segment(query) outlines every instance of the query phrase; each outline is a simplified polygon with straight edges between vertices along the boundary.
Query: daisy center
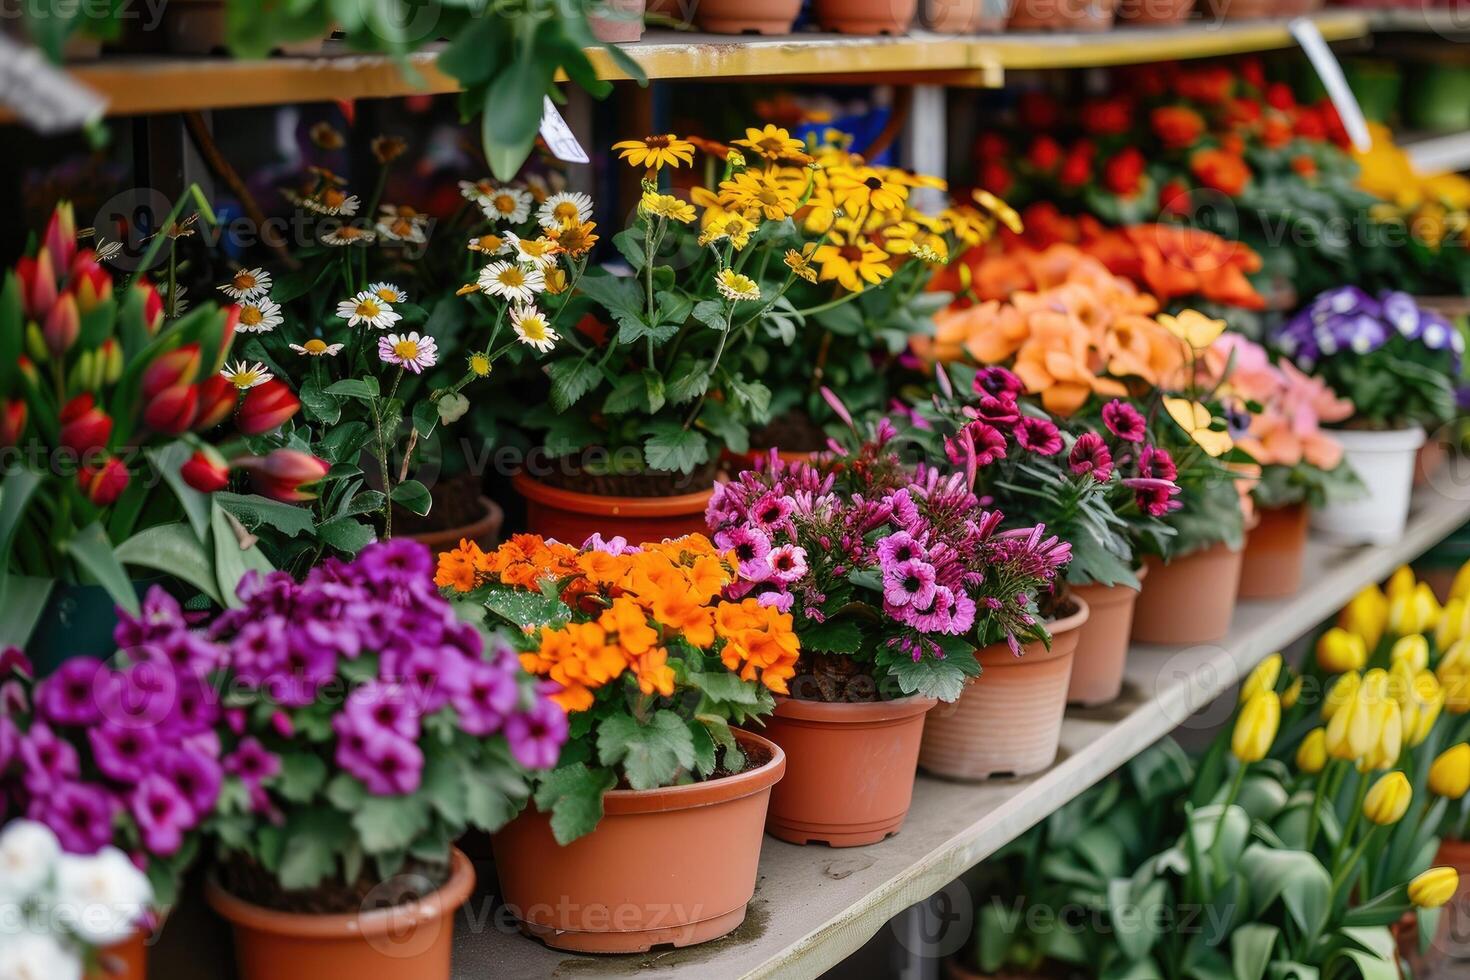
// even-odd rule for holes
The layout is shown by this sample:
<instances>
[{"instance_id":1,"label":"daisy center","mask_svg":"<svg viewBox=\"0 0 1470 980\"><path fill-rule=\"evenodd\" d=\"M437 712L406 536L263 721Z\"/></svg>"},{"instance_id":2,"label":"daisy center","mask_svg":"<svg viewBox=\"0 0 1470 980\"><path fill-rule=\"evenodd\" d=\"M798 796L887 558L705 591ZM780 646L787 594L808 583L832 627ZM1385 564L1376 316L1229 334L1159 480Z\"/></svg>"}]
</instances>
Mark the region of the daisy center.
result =
<instances>
[{"instance_id":1,"label":"daisy center","mask_svg":"<svg viewBox=\"0 0 1470 980\"><path fill-rule=\"evenodd\" d=\"M401 302L401 298L397 292L391 289L384 288L376 291L376 296L385 302L392 303Z\"/></svg>"},{"instance_id":2,"label":"daisy center","mask_svg":"<svg viewBox=\"0 0 1470 980\"><path fill-rule=\"evenodd\" d=\"M370 319L376 318L381 313L381 309L378 303L370 299L365 299L358 304L355 311L358 316Z\"/></svg>"},{"instance_id":3,"label":"daisy center","mask_svg":"<svg viewBox=\"0 0 1470 980\"><path fill-rule=\"evenodd\" d=\"M405 360L416 360L419 354L419 346L417 342L409 339L403 339L394 345L393 349L396 356Z\"/></svg>"},{"instance_id":4,"label":"daisy center","mask_svg":"<svg viewBox=\"0 0 1470 980\"><path fill-rule=\"evenodd\" d=\"M494 200L494 205L497 210L504 214L508 214L513 213L516 209L516 199L509 195L497 195Z\"/></svg>"},{"instance_id":5,"label":"daisy center","mask_svg":"<svg viewBox=\"0 0 1470 980\"><path fill-rule=\"evenodd\" d=\"M515 267L509 267L501 272L498 277L499 284L507 287L518 288L525 284L525 277L521 270Z\"/></svg>"},{"instance_id":6,"label":"daisy center","mask_svg":"<svg viewBox=\"0 0 1470 980\"><path fill-rule=\"evenodd\" d=\"M234 276L233 283L234 287L238 290L244 291L256 288L258 284L256 277L252 273L241 271Z\"/></svg>"},{"instance_id":7,"label":"daisy center","mask_svg":"<svg viewBox=\"0 0 1470 980\"><path fill-rule=\"evenodd\" d=\"M241 324L247 326L255 326L260 324L263 320L263 316L259 308L254 306L246 306L242 308L239 318Z\"/></svg>"},{"instance_id":8,"label":"daisy center","mask_svg":"<svg viewBox=\"0 0 1470 980\"><path fill-rule=\"evenodd\" d=\"M330 207L339 207L346 199L346 194L341 191L334 188L327 188L320 195L322 203Z\"/></svg>"},{"instance_id":9,"label":"daisy center","mask_svg":"<svg viewBox=\"0 0 1470 980\"><path fill-rule=\"evenodd\" d=\"M567 221L579 217L580 213L576 205L571 202L561 202L554 208L552 213L554 217L561 221Z\"/></svg>"},{"instance_id":10,"label":"daisy center","mask_svg":"<svg viewBox=\"0 0 1470 980\"><path fill-rule=\"evenodd\" d=\"M307 341L303 346L310 354L323 354L327 350L327 346L325 342L318 338L314 338Z\"/></svg>"},{"instance_id":11,"label":"daisy center","mask_svg":"<svg viewBox=\"0 0 1470 980\"><path fill-rule=\"evenodd\" d=\"M546 336L546 322L538 317L529 317L521 320L520 327L525 336L532 340L543 340Z\"/></svg>"}]
</instances>

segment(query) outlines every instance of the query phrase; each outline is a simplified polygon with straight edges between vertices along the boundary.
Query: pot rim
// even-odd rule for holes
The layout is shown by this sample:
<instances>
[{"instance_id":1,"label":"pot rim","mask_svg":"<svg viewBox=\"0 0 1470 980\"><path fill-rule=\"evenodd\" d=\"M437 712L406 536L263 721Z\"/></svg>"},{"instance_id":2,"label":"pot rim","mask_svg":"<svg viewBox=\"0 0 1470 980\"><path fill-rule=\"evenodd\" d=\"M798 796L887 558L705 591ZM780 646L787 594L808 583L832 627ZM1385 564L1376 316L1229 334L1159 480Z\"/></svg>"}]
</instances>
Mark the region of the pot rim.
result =
<instances>
[{"instance_id":1,"label":"pot rim","mask_svg":"<svg viewBox=\"0 0 1470 980\"><path fill-rule=\"evenodd\" d=\"M232 924L267 933L305 939L333 940L379 936L402 928L404 914L412 914L415 922L451 917L468 898L474 887L476 878L473 866L465 854L451 845L451 876L434 892L413 903L355 913L309 914L269 909L244 900L226 891L212 874L205 880L205 897L212 908Z\"/></svg>"},{"instance_id":2,"label":"pot rim","mask_svg":"<svg viewBox=\"0 0 1470 980\"><path fill-rule=\"evenodd\" d=\"M826 702L777 696L775 714L779 717L837 725L851 723L864 723L899 720L923 714L938 703L938 699L915 694L900 698L868 702Z\"/></svg>"},{"instance_id":3,"label":"pot rim","mask_svg":"<svg viewBox=\"0 0 1470 980\"><path fill-rule=\"evenodd\" d=\"M597 495L550 486L521 471L512 476L512 487L524 497L561 510L598 516L651 517L680 516L704 511L714 487L685 494L663 497L629 497Z\"/></svg>"},{"instance_id":4,"label":"pot rim","mask_svg":"<svg viewBox=\"0 0 1470 980\"><path fill-rule=\"evenodd\" d=\"M1090 618L1091 605L1074 593L1069 593L1068 598L1080 607L1077 611L1060 619L1047 621L1047 627L1053 639L1049 648L1036 640L1023 645L1023 655L1018 657L1012 654L1006 643L1002 642L976 648L973 655L981 662L986 654L994 655L1005 654L1004 664L1021 666L1048 661L1075 652L1075 642L1072 651L1064 651L1057 641L1060 636L1078 631ZM971 681L983 681L983 674L981 678L972 678Z\"/></svg>"},{"instance_id":5,"label":"pot rim","mask_svg":"<svg viewBox=\"0 0 1470 980\"><path fill-rule=\"evenodd\" d=\"M766 791L783 777L786 766L786 756L780 746L768 739L745 729L731 728L735 738L741 742L754 742L767 750L772 756L763 766L731 776L674 786L643 790L611 790L603 795L604 816L631 815L689 809L725 803Z\"/></svg>"},{"instance_id":6,"label":"pot rim","mask_svg":"<svg viewBox=\"0 0 1470 980\"><path fill-rule=\"evenodd\" d=\"M1391 453L1416 450L1426 442L1426 432L1421 425L1406 428L1385 430L1367 429L1332 429L1329 433L1342 444L1344 449L1350 451Z\"/></svg>"}]
</instances>

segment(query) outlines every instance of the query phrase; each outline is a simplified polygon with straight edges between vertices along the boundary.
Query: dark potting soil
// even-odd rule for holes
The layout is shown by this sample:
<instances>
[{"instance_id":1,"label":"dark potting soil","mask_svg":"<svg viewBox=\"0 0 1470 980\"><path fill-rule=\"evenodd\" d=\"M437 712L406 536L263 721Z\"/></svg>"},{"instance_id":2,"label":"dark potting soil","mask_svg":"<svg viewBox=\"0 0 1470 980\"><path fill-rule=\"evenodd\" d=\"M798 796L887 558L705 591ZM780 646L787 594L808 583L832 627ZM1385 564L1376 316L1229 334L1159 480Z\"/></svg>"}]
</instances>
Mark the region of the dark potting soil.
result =
<instances>
[{"instance_id":1,"label":"dark potting soil","mask_svg":"<svg viewBox=\"0 0 1470 980\"><path fill-rule=\"evenodd\" d=\"M830 702L871 702L881 700L879 688L868 666L857 662L845 655L804 652L798 658L796 677L789 684L791 696L799 700Z\"/></svg>"},{"instance_id":2,"label":"dark potting soil","mask_svg":"<svg viewBox=\"0 0 1470 980\"><path fill-rule=\"evenodd\" d=\"M436 865L410 859L406 860L400 871L385 882L377 879L369 861L356 881L347 884L340 877L326 880L313 889L284 890L274 875L243 855L237 855L220 865L217 872L219 885L229 894L260 907L278 911L312 915L349 914L406 904L420 899L442 887L450 878L450 864Z\"/></svg>"},{"instance_id":3,"label":"dark potting soil","mask_svg":"<svg viewBox=\"0 0 1470 980\"><path fill-rule=\"evenodd\" d=\"M796 410L773 419L765 426L752 432L750 436L750 445L753 450L766 450L774 448L787 452L816 452L826 449L827 436L804 411Z\"/></svg>"},{"instance_id":4,"label":"dark potting soil","mask_svg":"<svg viewBox=\"0 0 1470 980\"><path fill-rule=\"evenodd\" d=\"M1080 605L1070 596L1065 594L1060 597L1053 594L1043 594L1038 601L1038 607L1047 623L1067 618L1080 610Z\"/></svg>"},{"instance_id":5,"label":"dark potting soil","mask_svg":"<svg viewBox=\"0 0 1470 980\"><path fill-rule=\"evenodd\" d=\"M719 469L718 462L708 462L689 474L661 471L648 471L629 473L589 471L578 458L562 457L551 461L547 468L550 472L535 474L535 480L556 488L599 496L645 498L671 497L705 490L713 485Z\"/></svg>"},{"instance_id":6,"label":"dark potting soil","mask_svg":"<svg viewBox=\"0 0 1470 980\"><path fill-rule=\"evenodd\" d=\"M393 530L396 535L404 536L441 531L465 526L482 520L486 515L478 500L483 494L480 478L473 473L463 472L436 483L430 490L433 502L428 515L420 516L397 505L393 505Z\"/></svg>"}]
</instances>

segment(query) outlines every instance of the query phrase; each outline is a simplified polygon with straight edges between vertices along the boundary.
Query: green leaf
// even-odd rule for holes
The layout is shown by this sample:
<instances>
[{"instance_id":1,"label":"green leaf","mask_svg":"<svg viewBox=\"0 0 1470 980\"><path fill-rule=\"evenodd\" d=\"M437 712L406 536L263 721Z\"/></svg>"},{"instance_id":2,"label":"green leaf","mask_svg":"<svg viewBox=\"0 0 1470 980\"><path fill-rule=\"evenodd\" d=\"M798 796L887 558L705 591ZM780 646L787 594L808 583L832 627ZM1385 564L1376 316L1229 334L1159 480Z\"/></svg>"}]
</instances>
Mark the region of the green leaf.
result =
<instances>
[{"instance_id":1,"label":"green leaf","mask_svg":"<svg viewBox=\"0 0 1470 980\"><path fill-rule=\"evenodd\" d=\"M363 400L373 400L379 397L380 391L377 379L370 376L365 378L350 378L339 381L329 386L325 390L326 394Z\"/></svg>"},{"instance_id":2,"label":"green leaf","mask_svg":"<svg viewBox=\"0 0 1470 980\"><path fill-rule=\"evenodd\" d=\"M0 579L0 607L6 611L0 618L0 648L11 646L25 649L55 585L55 580L51 579L9 574Z\"/></svg>"},{"instance_id":3,"label":"green leaf","mask_svg":"<svg viewBox=\"0 0 1470 980\"><path fill-rule=\"evenodd\" d=\"M30 469L16 468L9 471L0 485L0 573L9 566L8 560L15 533L22 521L30 501L44 479L43 475Z\"/></svg>"},{"instance_id":4,"label":"green leaf","mask_svg":"<svg viewBox=\"0 0 1470 980\"><path fill-rule=\"evenodd\" d=\"M432 808L447 822L455 826L463 826L467 819L467 801L468 787L460 757L450 752L438 750L428 751L422 777L421 792L428 800Z\"/></svg>"},{"instance_id":5,"label":"green leaf","mask_svg":"<svg viewBox=\"0 0 1470 980\"><path fill-rule=\"evenodd\" d=\"M305 531L312 531L315 526L311 510L303 506L276 501L257 495L243 495L221 491L213 495L213 500L238 519L248 530L255 532L264 527L268 527L289 537L294 537Z\"/></svg>"},{"instance_id":6,"label":"green leaf","mask_svg":"<svg viewBox=\"0 0 1470 980\"><path fill-rule=\"evenodd\" d=\"M73 560L105 589L116 604L136 617L140 610L137 595L121 563L116 556L111 542L100 524L93 522L80 530L62 547Z\"/></svg>"},{"instance_id":7,"label":"green leaf","mask_svg":"<svg viewBox=\"0 0 1470 980\"><path fill-rule=\"evenodd\" d=\"M650 438L646 441L644 450L645 462L652 469L688 474L708 460L708 447L704 437L674 421L656 422L647 428Z\"/></svg>"},{"instance_id":8,"label":"green leaf","mask_svg":"<svg viewBox=\"0 0 1470 980\"><path fill-rule=\"evenodd\" d=\"M5 273L3 288L0 288L0 391L11 392L14 387L13 383L21 352L25 328L23 317L22 291L19 276L13 271Z\"/></svg>"},{"instance_id":9,"label":"green leaf","mask_svg":"<svg viewBox=\"0 0 1470 980\"><path fill-rule=\"evenodd\" d=\"M308 418L333 426L340 420L342 407L342 398L329 393L322 389L315 377L308 377L299 388L298 395Z\"/></svg>"},{"instance_id":10,"label":"green leaf","mask_svg":"<svg viewBox=\"0 0 1470 980\"><path fill-rule=\"evenodd\" d=\"M139 532L117 546L114 553L118 562L157 570L188 583L196 588L218 606L223 606L224 598L220 591L213 561L198 537L184 523L154 525Z\"/></svg>"},{"instance_id":11,"label":"green leaf","mask_svg":"<svg viewBox=\"0 0 1470 980\"><path fill-rule=\"evenodd\" d=\"M551 624L558 625L566 622L570 616L570 611L558 596L547 596L539 591L515 590L495 590L484 599L486 608L515 627L521 628Z\"/></svg>"},{"instance_id":12,"label":"green leaf","mask_svg":"<svg viewBox=\"0 0 1470 980\"><path fill-rule=\"evenodd\" d=\"M646 368L642 373L642 378L645 388L647 406L650 414L658 413L665 403L664 378L655 370Z\"/></svg>"},{"instance_id":13,"label":"green leaf","mask_svg":"<svg viewBox=\"0 0 1470 980\"><path fill-rule=\"evenodd\" d=\"M760 687L755 682L742 680L737 674L725 671L689 672L687 679L689 684L702 691L712 701L725 704L758 705L762 700Z\"/></svg>"},{"instance_id":14,"label":"green leaf","mask_svg":"<svg viewBox=\"0 0 1470 980\"><path fill-rule=\"evenodd\" d=\"M354 555L376 539L376 535L372 527L351 517L328 520L316 528L318 537L326 544L348 555Z\"/></svg>"},{"instance_id":15,"label":"green leaf","mask_svg":"<svg viewBox=\"0 0 1470 980\"><path fill-rule=\"evenodd\" d=\"M284 798L294 803L306 803L320 791L326 780L327 770L325 762L317 755L304 752L292 752L281 754L281 772L275 787Z\"/></svg>"},{"instance_id":16,"label":"green leaf","mask_svg":"<svg viewBox=\"0 0 1470 980\"><path fill-rule=\"evenodd\" d=\"M585 358L551 362L545 370L551 382L550 397L551 404L558 413L565 412L595 386L602 377L595 363Z\"/></svg>"},{"instance_id":17,"label":"green leaf","mask_svg":"<svg viewBox=\"0 0 1470 980\"><path fill-rule=\"evenodd\" d=\"M339 773L326 786L326 797L333 806L345 813L351 813L358 809L367 796L365 785L355 778L344 773Z\"/></svg>"},{"instance_id":18,"label":"green leaf","mask_svg":"<svg viewBox=\"0 0 1470 980\"><path fill-rule=\"evenodd\" d=\"M181 467L193 454L188 445L181 441L175 441L163 447L148 450L146 454L153 466L174 493L186 515L194 532L203 541L209 532L211 509L209 496L188 485L182 478Z\"/></svg>"},{"instance_id":19,"label":"green leaf","mask_svg":"<svg viewBox=\"0 0 1470 980\"><path fill-rule=\"evenodd\" d=\"M603 721L598 731L597 744L599 760L605 766L620 765L632 789L643 790L670 785L681 771L692 769L695 763L695 747L688 728L674 711L663 709L654 713L646 725L627 715L617 715Z\"/></svg>"},{"instance_id":20,"label":"green leaf","mask_svg":"<svg viewBox=\"0 0 1470 980\"><path fill-rule=\"evenodd\" d=\"M1251 844L1241 856L1237 865L1250 886L1252 908L1266 910L1280 897L1298 928L1311 935L1316 935L1326 922L1331 910L1332 880L1327 871L1313 854L1303 851L1278 850L1261 844Z\"/></svg>"},{"instance_id":21,"label":"green leaf","mask_svg":"<svg viewBox=\"0 0 1470 980\"><path fill-rule=\"evenodd\" d=\"M491 14L472 18L468 26L462 28L447 47L439 55L437 67L458 80L462 88L469 88L487 83L509 53L510 32L506 31L500 18Z\"/></svg>"},{"instance_id":22,"label":"green leaf","mask_svg":"<svg viewBox=\"0 0 1470 980\"><path fill-rule=\"evenodd\" d=\"M497 180L511 181L529 154L537 135L543 112L544 100L557 68L556 59L547 57L536 42L553 27L550 20L541 23L530 38L516 42L511 53L511 60L488 85L483 105L482 141L487 160Z\"/></svg>"},{"instance_id":23,"label":"green leaf","mask_svg":"<svg viewBox=\"0 0 1470 980\"><path fill-rule=\"evenodd\" d=\"M398 504L416 515L423 516L429 514L432 504L432 498L428 489L420 482L416 480L407 480L394 487L391 493L391 499Z\"/></svg>"},{"instance_id":24,"label":"green leaf","mask_svg":"<svg viewBox=\"0 0 1470 980\"><path fill-rule=\"evenodd\" d=\"M325 808L305 808L292 812L284 828L284 845L277 874L280 885L287 890L313 888L336 871L336 855L346 844L350 838L347 826L338 815Z\"/></svg>"},{"instance_id":25,"label":"green leaf","mask_svg":"<svg viewBox=\"0 0 1470 980\"><path fill-rule=\"evenodd\" d=\"M414 406L411 415L414 429L422 439L426 439L432 435L439 423L439 414L438 403L425 398Z\"/></svg>"},{"instance_id":26,"label":"green leaf","mask_svg":"<svg viewBox=\"0 0 1470 980\"><path fill-rule=\"evenodd\" d=\"M926 655L916 662L907 656L901 656L888 665L888 672L898 683L901 691L906 695L915 694L948 702L958 699L970 677L978 676L980 672L979 665L973 656L951 656L940 660Z\"/></svg>"},{"instance_id":27,"label":"green leaf","mask_svg":"<svg viewBox=\"0 0 1470 980\"><path fill-rule=\"evenodd\" d=\"M503 742L487 745L478 764L471 764L468 759L460 758L461 779L465 788L465 804L466 818L470 824L488 832L497 830L512 819L520 811L528 795L528 785Z\"/></svg>"},{"instance_id":28,"label":"green leaf","mask_svg":"<svg viewBox=\"0 0 1470 980\"><path fill-rule=\"evenodd\" d=\"M419 795L390 797L370 796L362 801L351 818L352 827L356 830L368 854L379 854L387 851L407 849L428 825L430 817L428 806Z\"/></svg>"},{"instance_id":29,"label":"green leaf","mask_svg":"<svg viewBox=\"0 0 1470 980\"><path fill-rule=\"evenodd\" d=\"M558 843L564 846L595 829L602 816L602 796L617 785L616 775L609 769L591 769L582 763L573 763L541 775L534 796L535 806L542 812L551 814L551 828Z\"/></svg>"},{"instance_id":30,"label":"green leaf","mask_svg":"<svg viewBox=\"0 0 1470 980\"><path fill-rule=\"evenodd\" d=\"M1249 923L1239 928L1231 935L1232 973L1234 980L1262 980L1271 958L1280 931L1276 927L1263 923Z\"/></svg>"},{"instance_id":31,"label":"green leaf","mask_svg":"<svg viewBox=\"0 0 1470 980\"><path fill-rule=\"evenodd\" d=\"M834 616L820 623L804 621L798 633L802 649L817 652L841 654L856 654L862 649L863 635L858 624L850 618Z\"/></svg>"},{"instance_id":32,"label":"green leaf","mask_svg":"<svg viewBox=\"0 0 1470 980\"><path fill-rule=\"evenodd\" d=\"M724 331L726 325L725 308L723 303L713 300L704 300L695 304L691 312L694 318L712 329Z\"/></svg>"},{"instance_id":33,"label":"green leaf","mask_svg":"<svg viewBox=\"0 0 1470 980\"><path fill-rule=\"evenodd\" d=\"M264 572L271 570L271 566L252 539L248 547L242 547L235 520L228 512L218 505L211 503L211 523L214 551L214 573L224 604L233 608L243 605L237 594L240 582L247 572L253 570Z\"/></svg>"}]
</instances>

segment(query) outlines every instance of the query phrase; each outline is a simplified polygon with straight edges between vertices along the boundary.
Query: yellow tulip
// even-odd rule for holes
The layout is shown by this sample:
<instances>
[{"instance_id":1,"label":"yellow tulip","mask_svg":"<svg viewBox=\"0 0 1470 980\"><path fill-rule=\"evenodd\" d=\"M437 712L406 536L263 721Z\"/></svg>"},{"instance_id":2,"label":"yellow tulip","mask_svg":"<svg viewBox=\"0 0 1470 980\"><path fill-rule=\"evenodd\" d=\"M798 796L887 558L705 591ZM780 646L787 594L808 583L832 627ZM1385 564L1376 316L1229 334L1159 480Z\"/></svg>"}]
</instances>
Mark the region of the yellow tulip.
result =
<instances>
[{"instance_id":1,"label":"yellow tulip","mask_svg":"<svg viewBox=\"0 0 1470 980\"><path fill-rule=\"evenodd\" d=\"M1428 775L1428 788L1435 795L1454 800L1461 799L1470 789L1470 743L1462 742L1442 752L1432 763Z\"/></svg>"},{"instance_id":2,"label":"yellow tulip","mask_svg":"<svg viewBox=\"0 0 1470 980\"><path fill-rule=\"evenodd\" d=\"M1333 713L1326 727L1325 741L1328 752L1334 758L1353 761L1363 758L1373 750L1379 739L1382 716L1374 710L1374 702L1366 699L1359 690L1359 694Z\"/></svg>"},{"instance_id":3,"label":"yellow tulip","mask_svg":"<svg viewBox=\"0 0 1470 980\"><path fill-rule=\"evenodd\" d=\"M1441 657L1436 667L1436 672L1450 672L1465 673L1470 672L1470 636L1456 641L1442 651Z\"/></svg>"},{"instance_id":4,"label":"yellow tulip","mask_svg":"<svg viewBox=\"0 0 1470 980\"><path fill-rule=\"evenodd\" d=\"M1411 674L1427 668L1429 656L1428 640L1421 634L1413 634L1402 637L1395 642L1391 650L1391 660L1395 665L1401 661L1407 662L1411 670Z\"/></svg>"},{"instance_id":5,"label":"yellow tulip","mask_svg":"<svg viewBox=\"0 0 1470 980\"><path fill-rule=\"evenodd\" d=\"M1467 621L1470 608L1462 597L1451 597L1444 606L1435 633L1436 647L1442 651L1458 640L1470 633Z\"/></svg>"},{"instance_id":6,"label":"yellow tulip","mask_svg":"<svg viewBox=\"0 0 1470 980\"><path fill-rule=\"evenodd\" d=\"M1295 759L1297 767L1301 772L1311 775L1319 774L1325 766L1327 761L1325 729L1318 727L1309 732L1299 747Z\"/></svg>"},{"instance_id":7,"label":"yellow tulip","mask_svg":"<svg viewBox=\"0 0 1470 980\"><path fill-rule=\"evenodd\" d=\"M1376 585L1370 584L1358 592L1339 615L1338 626L1360 636L1368 648L1376 647L1385 630L1388 611L1388 600Z\"/></svg>"},{"instance_id":8,"label":"yellow tulip","mask_svg":"<svg viewBox=\"0 0 1470 980\"><path fill-rule=\"evenodd\" d=\"M1373 668L1363 673L1359 696L1372 703L1390 698L1391 679L1388 671L1381 668Z\"/></svg>"},{"instance_id":9,"label":"yellow tulip","mask_svg":"<svg viewBox=\"0 0 1470 980\"><path fill-rule=\"evenodd\" d=\"M1332 686L1324 699L1321 714L1323 721L1328 721L1343 707L1356 699L1361 685L1361 676L1354 670L1341 675Z\"/></svg>"},{"instance_id":10,"label":"yellow tulip","mask_svg":"<svg viewBox=\"0 0 1470 980\"><path fill-rule=\"evenodd\" d=\"M1255 668L1242 684L1238 703L1245 704L1253 695L1266 691L1274 691L1279 679L1283 663L1282 655L1278 652L1266 658Z\"/></svg>"},{"instance_id":11,"label":"yellow tulip","mask_svg":"<svg viewBox=\"0 0 1470 980\"><path fill-rule=\"evenodd\" d=\"M1405 597L1411 595L1417 585L1417 581L1411 568L1407 565L1401 565L1394 572L1383 589L1390 602L1399 597Z\"/></svg>"},{"instance_id":12,"label":"yellow tulip","mask_svg":"<svg viewBox=\"0 0 1470 980\"><path fill-rule=\"evenodd\" d=\"M1433 592L1426 583L1419 583L1410 594L1395 596L1389 600L1388 625L1391 632L1400 636L1422 633L1435 627L1441 611Z\"/></svg>"},{"instance_id":13,"label":"yellow tulip","mask_svg":"<svg viewBox=\"0 0 1470 980\"><path fill-rule=\"evenodd\" d=\"M1449 594L1453 598L1459 598L1470 603L1470 561L1466 561L1457 572L1452 583Z\"/></svg>"},{"instance_id":14,"label":"yellow tulip","mask_svg":"<svg viewBox=\"0 0 1470 980\"><path fill-rule=\"evenodd\" d=\"M1361 772L1389 769L1397 764L1402 750L1403 736L1403 724L1401 710L1397 703L1385 700L1374 703L1370 708L1372 724L1377 736L1369 750L1358 759L1358 767Z\"/></svg>"},{"instance_id":15,"label":"yellow tulip","mask_svg":"<svg viewBox=\"0 0 1470 980\"><path fill-rule=\"evenodd\" d=\"M1283 709L1288 710L1294 708L1300 699L1304 684L1304 677L1298 675L1288 687L1286 691L1281 694L1281 702Z\"/></svg>"},{"instance_id":16,"label":"yellow tulip","mask_svg":"<svg viewBox=\"0 0 1470 980\"><path fill-rule=\"evenodd\" d=\"M1428 671L1422 671L1415 677L1414 688L1414 698L1418 706L1417 717L1412 728L1405 726L1405 740L1410 747L1417 747L1425 741L1445 708L1445 692L1433 674Z\"/></svg>"},{"instance_id":17,"label":"yellow tulip","mask_svg":"<svg viewBox=\"0 0 1470 980\"><path fill-rule=\"evenodd\" d=\"M1378 779L1365 795L1362 814L1371 822L1380 826L1391 825L1403 818L1412 800L1412 788L1403 772L1395 770L1387 773Z\"/></svg>"},{"instance_id":18,"label":"yellow tulip","mask_svg":"<svg viewBox=\"0 0 1470 980\"><path fill-rule=\"evenodd\" d=\"M1417 908L1428 909L1439 908L1447 903L1457 892L1459 885L1459 873L1452 867L1436 867L1428 870L1413 878L1408 886L1408 898Z\"/></svg>"},{"instance_id":19,"label":"yellow tulip","mask_svg":"<svg viewBox=\"0 0 1470 980\"><path fill-rule=\"evenodd\" d=\"M1275 739L1280 721L1280 699L1273 691L1261 691L1253 696L1241 709L1232 735L1231 752L1243 763L1257 762L1265 757Z\"/></svg>"},{"instance_id":20,"label":"yellow tulip","mask_svg":"<svg viewBox=\"0 0 1470 980\"><path fill-rule=\"evenodd\" d=\"M1368 655L1368 647L1363 637L1340 627L1333 627L1323 634L1319 640L1316 649L1316 659L1319 666L1326 672L1339 674L1362 669L1366 663Z\"/></svg>"},{"instance_id":21,"label":"yellow tulip","mask_svg":"<svg viewBox=\"0 0 1470 980\"><path fill-rule=\"evenodd\" d=\"M1444 707L1453 715L1463 715L1470 711L1470 673L1460 672L1441 672L1436 675L1443 689L1444 699Z\"/></svg>"}]
</instances>

